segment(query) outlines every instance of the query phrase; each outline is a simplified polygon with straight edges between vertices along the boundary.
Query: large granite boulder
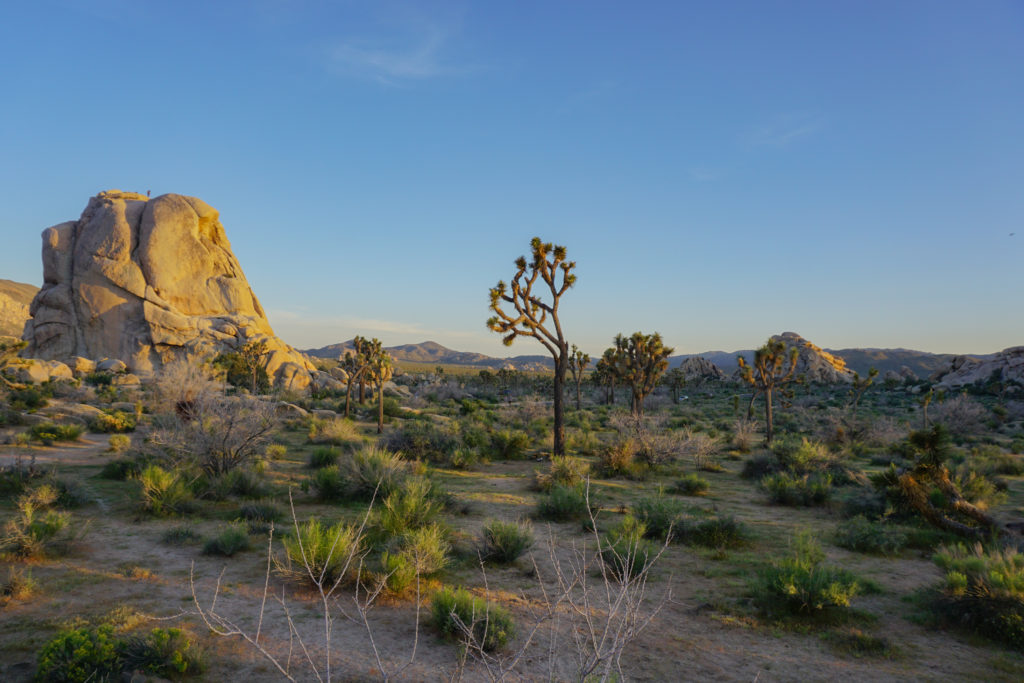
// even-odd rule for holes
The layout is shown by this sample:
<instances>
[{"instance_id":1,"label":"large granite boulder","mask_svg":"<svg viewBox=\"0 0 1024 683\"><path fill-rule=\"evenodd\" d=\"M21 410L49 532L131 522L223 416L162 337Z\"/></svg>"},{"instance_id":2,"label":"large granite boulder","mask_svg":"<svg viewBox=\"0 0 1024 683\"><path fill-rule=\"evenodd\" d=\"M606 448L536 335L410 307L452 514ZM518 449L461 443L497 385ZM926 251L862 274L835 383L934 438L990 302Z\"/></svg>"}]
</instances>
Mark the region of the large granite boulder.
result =
<instances>
[{"instance_id":1,"label":"large granite boulder","mask_svg":"<svg viewBox=\"0 0 1024 683\"><path fill-rule=\"evenodd\" d=\"M177 359L194 360L237 349L249 342L265 343L268 375L286 389L305 389L314 376L315 368L305 356L277 339L230 246L217 211L199 199L169 193L152 199L140 194L110 190L91 198L79 220L48 227L42 234L44 285L32 302L23 337L30 345L22 354L26 357L57 360L110 358L123 360L131 372L143 376L159 371L162 366Z\"/></svg>"},{"instance_id":2,"label":"large granite boulder","mask_svg":"<svg viewBox=\"0 0 1024 683\"><path fill-rule=\"evenodd\" d=\"M9 336L18 336L22 333L26 320L30 317L29 312L30 303L38 291L38 288L31 285L0 279L0 335Z\"/></svg>"},{"instance_id":3,"label":"large granite boulder","mask_svg":"<svg viewBox=\"0 0 1024 683\"><path fill-rule=\"evenodd\" d=\"M788 348L796 348L798 352L796 375L802 375L807 382L826 384L847 383L852 382L854 373L846 366L846 362L840 357L832 355L794 332L785 332L770 338L774 341L782 340Z\"/></svg>"},{"instance_id":4,"label":"large granite boulder","mask_svg":"<svg viewBox=\"0 0 1024 683\"><path fill-rule=\"evenodd\" d=\"M726 375L719 367L709 360L705 358L697 356L684 359L679 368L682 373L686 382L699 382L709 380L717 380L724 379Z\"/></svg>"}]
</instances>

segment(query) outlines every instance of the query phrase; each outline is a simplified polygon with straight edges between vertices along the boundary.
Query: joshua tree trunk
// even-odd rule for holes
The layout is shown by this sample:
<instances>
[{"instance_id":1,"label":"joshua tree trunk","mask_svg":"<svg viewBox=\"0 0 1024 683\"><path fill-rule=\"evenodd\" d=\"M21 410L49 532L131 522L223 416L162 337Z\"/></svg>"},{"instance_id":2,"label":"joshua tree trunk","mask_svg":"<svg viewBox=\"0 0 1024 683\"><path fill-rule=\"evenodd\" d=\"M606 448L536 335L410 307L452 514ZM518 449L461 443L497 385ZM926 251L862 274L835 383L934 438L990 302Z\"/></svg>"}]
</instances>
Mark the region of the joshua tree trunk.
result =
<instances>
[{"instance_id":1,"label":"joshua tree trunk","mask_svg":"<svg viewBox=\"0 0 1024 683\"><path fill-rule=\"evenodd\" d=\"M554 394L554 400L553 411L554 415L553 438L553 455L565 455L564 416L564 406L563 401L565 376L568 369L568 348L562 348L559 357L555 359Z\"/></svg>"},{"instance_id":2,"label":"joshua tree trunk","mask_svg":"<svg viewBox=\"0 0 1024 683\"><path fill-rule=\"evenodd\" d=\"M754 403L757 393L756 391L752 390L751 398L748 404L747 417L748 421L749 420L753 419L753 407Z\"/></svg>"},{"instance_id":3,"label":"joshua tree trunk","mask_svg":"<svg viewBox=\"0 0 1024 683\"><path fill-rule=\"evenodd\" d=\"M359 383L359 402L361 405L365 405L365 380L360 376Z\"/></svg>"},{"instance_id":4,"label":"joshua tree trunk","mask_svg":"<svg viewBox=\"0 0 1024 683\"><path fill-rule=\"evenodd\" d=\"M578 412L581 408L581 396L580 381L576 381L576 409Z\"/></svg>"},{"instance_id":5,"label":"joshua tree trunk","mask_svg":"<svg viewBox=\"0 0 1024 683\"><path fill-rule=\"evenodd\" d=\"M773 419L772 396L772 391L768 388L765 392L766 431L766 438L765 442L766 446L770 446L773 438Z\"/></svg>"},{"instance_id":6,"label":"joshua tree trunk","mask_svg":"<svg viewBox=\"0 0 1024 683\"><path fill-rule=\"evenodd\" d=\"M383 403L383 382L382 380L378 386L378 422L377 433L380 434L383 432L384 404Z\"/></svg>"}]
</instances>

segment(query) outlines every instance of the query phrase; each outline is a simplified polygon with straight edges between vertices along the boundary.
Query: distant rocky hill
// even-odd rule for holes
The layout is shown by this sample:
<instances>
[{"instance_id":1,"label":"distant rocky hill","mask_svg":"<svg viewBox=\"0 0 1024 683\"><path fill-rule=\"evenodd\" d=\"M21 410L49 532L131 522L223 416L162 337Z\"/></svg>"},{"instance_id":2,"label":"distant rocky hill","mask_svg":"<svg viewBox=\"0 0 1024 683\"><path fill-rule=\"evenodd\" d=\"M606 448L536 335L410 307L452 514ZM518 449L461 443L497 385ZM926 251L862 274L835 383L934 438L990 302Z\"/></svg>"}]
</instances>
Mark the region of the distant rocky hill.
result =
<instances>
[{"instance_id":1,"label":"distant rocky hill","mask_svg":"<svg viewBox=\"0 0 1024 683\"><path fill-rule=\"evenodd\" d=\"M26 357L60 361L81 357L88 359L113 358L123 361L134 374L150 374L173 360L192 360L255 342L267 345L266 370L279 387L302 389L317 381L336 382L317 370L309 360L276 337L233 252L216 210L197 198L171 194L154 197L111 189L90 199L80 218L43 230L43 286L31 303L32 316L25 327Z\"/></svg>"},{"instance_id":2,"label":"distant rocky hill","mask_svg":"<svg viewBox=\"0 0 1024 683\"><path fill-rule=\"evenodd\" d=\"M0 279L0 336L8 336L21 337L26 322L30 316L29 311L31 302L40 288L31 285Z\"/></svg>"},{"instance_id":3,"label":"distant rocky hill","mask_svg":"<svg viewBox=\"0 0 1024 683\"><path fill-rule=\"evenodd\" d=\"M1024 385L1024 346L1009 348L983 359L961 356L954 358L945 372L939 378L938 386L953 388L978 383L983 383L991 381L1014 382Z\"/></svg>"},{"instance_id":4,"label":"distant rocky hill","mask_svg":"<svg viewBox=\"0 0 1024 683\"><path fill-rule=\"evenodd\" d=\"M483 369L495 369L506 368L524 371L541 371L553 369L553 362L549 355L527 355L504 358L497 358L478 353L454 351L430 340L417 344L409 344L385 348L395 360L410 362L458 365ZM322 358L337 359L353 349L352 340L314 349L303 350L306 355Z\"/></svg>"}]
</instances>

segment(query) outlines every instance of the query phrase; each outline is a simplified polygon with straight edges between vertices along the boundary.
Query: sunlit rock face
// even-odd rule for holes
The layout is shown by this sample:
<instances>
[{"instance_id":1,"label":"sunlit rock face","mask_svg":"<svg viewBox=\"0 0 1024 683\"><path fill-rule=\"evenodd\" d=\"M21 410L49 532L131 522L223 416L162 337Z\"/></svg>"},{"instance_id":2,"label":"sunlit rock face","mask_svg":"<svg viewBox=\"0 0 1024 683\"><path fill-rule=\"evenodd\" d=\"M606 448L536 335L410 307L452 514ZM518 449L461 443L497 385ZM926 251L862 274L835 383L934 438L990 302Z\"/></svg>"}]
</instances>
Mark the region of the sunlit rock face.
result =
<instances>
[{"instance_id":1,"label":"sunlit rock face","mask_svg":"<svg viewBox=\"0 0 1024 683\"><path fill-rule=\"evenodd\" d=\"M852 382L853 372L846 367L846 363L842 358L830 354L794 332L786 332L772 337L773 342L780 340L786 343L787 348L797 348L798 352L796 375L803 375L807 382L830 384Z\"/></svg>"},{"instance_id":2,"label":"sunlit rock face","mask_svg":"<svg viewBox=\"0 0 1024 683\"><path fill-rule=\"evenodd\" d=\"M196 360L252 342L264 342L268 348L267 373L281 385L295 390L307 387L316 374L309 360L276 337L232 250L216 210L197 198L168 194L151 199L142 194L109 190L90 199L79 220L52 226L42 232L44 285L33 300L23 336L30 345L22 355L40 359L115 358L123 360L135 374L151 374L175 359Z\"/></svg>"},{"instance_id":3,"label":"sunlit rock face","mask_svg":"<svg viewBox=\"0 0 1024 683\"><path fill-rule=\"evenodd\" d=\"M989 382L1016 382L1024 385L1024 345L1005 349L990 359L982 360L962 356L958 356L953 359L949 370L939 377L938 386L950 388Z\"/></svg>"},{"instance_id":4,"label":"sunlit rock face","mask_svg":"<svg viewBox=\"0 0 1024 683\"><path fill-rule=\"evenodd\" d=\"M684 360L680 365L680 369L684 377L687 382L724 379L726 374L716 365L710 361L702 357L691 357Z\"/></svg>"}]
</instances>

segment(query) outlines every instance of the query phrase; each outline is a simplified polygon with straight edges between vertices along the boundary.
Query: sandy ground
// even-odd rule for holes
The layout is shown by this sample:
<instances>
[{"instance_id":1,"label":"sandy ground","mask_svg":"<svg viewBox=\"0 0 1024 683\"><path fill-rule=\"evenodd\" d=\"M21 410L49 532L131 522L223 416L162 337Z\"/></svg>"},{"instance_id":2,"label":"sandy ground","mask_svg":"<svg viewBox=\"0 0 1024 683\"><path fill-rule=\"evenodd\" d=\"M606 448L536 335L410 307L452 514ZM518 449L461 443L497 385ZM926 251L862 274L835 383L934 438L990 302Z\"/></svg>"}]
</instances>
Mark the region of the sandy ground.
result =
<instances>
[{"instance_id":1,"label":"sandy ground","mask_svg":"<svg viewBox=\"0 0 1024 683\"><path fill-rule=\"evenodd\" d=\"M1024 659L1019 654L951 632L932 630L906 618L916 609L903 598L939 577L934 565L925 557L875 558L827 547L831 559L881 584L883 593L859 599L854 606L877 616L858 628L892 642L897 653L889 657L856 657L840 654L818 632L783 629L759 622L746 603L746 584L761 559L782 552L793 529L808 526L831 529L836 522L826 511L769 507L750 484L729 473L705 475L712 482L710 495L694 504L728 511L750 526L751 545L723 556L681 546L670 547L660 561L648 589L648 606L665 602L660 614L624 652L621 665L628 679L643 681L871 681L1024 680ZM164 531L185 525L206 536L223 527L237 503L225 503L223 515L185 521L141 518L133 510L130 484L104 481L93 476L108 458L105 437L89 436L80 443L52 448L0 448L0 460L34 454L40 464L58 464L61 475L80 479L98 502L75 512L75 519L88 522L88 532L78 549L68 557L30 565L43 593L23 602L12 602L0 611L0 680L30 681L38 648L71 618L98 618L118 610L123 623L148 627L172 624L190 627L208 648L209 668L201 680L280 680L272 665L239 639L212 637L196 616L188 575L193 570L199 599L207 607L219 576L222 584L216 610L255 633L267 564L265 540L255 539L255 548L229 559L203 556L198 545L169 546L160 542ZM440 640L426 625L417 632L415 598L381 600L371 613L372 645L364 624L345 617L354 615L351 591L344 591L333 605L332 672L334 680L377 680L378 665L372 651L375 644L390 671L398 668L415 650L415 661L401 672L400 680L432 682L458 676L457 648ZM469 515L452 514L446 520L465 538L475 535L486 518L522 519L533 510L537 494L529 486L535 462L489 464L476 472L442 472L445 488L468 507ZM562 638L551 653L551 622L544 623L510 680L571 680L575 653L563 618L554 631ZM543 592L529 562L521 560L515 567L487 569L490 597L506 604L517 617L521 636L529 629L531 610L542 603ZM313 595L270 578L271 594L283 597L315 660L324 660L322 608ZM571 547L588 541L579 524L535 525L538 541L534 551L544 588L554 590L547 542L554 541L554 557L564 563L572 558ZM280 605L270 600L260 640L283 661L288 661L288 632ZM467 563L451 569L444 581L485 591L482 570ZM595 493L632 491L654 485L612 481L595 483ZM298 680L315 680L292 641L292 670ZM339 515L338 509L302 502L299 515ZM487 680L485 669L471 662L464 672L466 680Z\"/></svg>"}]
</instances>

